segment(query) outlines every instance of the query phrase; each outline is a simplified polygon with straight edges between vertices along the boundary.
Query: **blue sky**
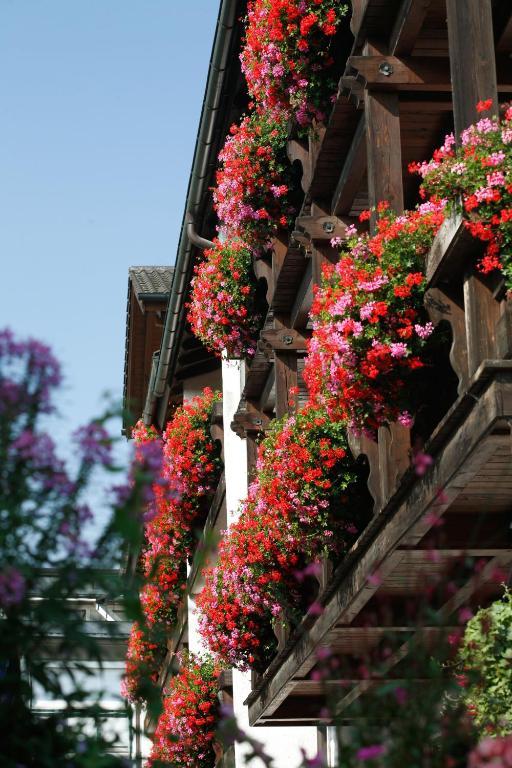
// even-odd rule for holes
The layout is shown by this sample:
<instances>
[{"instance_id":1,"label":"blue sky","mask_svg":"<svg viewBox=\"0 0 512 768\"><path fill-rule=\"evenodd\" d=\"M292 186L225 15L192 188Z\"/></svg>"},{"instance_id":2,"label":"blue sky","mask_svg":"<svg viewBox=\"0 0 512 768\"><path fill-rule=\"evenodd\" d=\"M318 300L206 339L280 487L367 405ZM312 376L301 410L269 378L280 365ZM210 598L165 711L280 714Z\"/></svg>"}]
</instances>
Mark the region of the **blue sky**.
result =
<instances>
[{"instance_id":1,"label":"blue sky","mask_svg":"<svg viewBox=\"0 0 512 768\"><path fill-rule=\"evenodd\" d=\"M175 256L219 3L211 0L0 0L0 327L8 325L22 335L36 335L50 344L63 363L66 383L59 402L63 418L56 430L64 432L90 419L101 410L103 391L121 398L123 371L125 320L128 266L138 264L173 264Z\"/></svg>"}]
</instances>

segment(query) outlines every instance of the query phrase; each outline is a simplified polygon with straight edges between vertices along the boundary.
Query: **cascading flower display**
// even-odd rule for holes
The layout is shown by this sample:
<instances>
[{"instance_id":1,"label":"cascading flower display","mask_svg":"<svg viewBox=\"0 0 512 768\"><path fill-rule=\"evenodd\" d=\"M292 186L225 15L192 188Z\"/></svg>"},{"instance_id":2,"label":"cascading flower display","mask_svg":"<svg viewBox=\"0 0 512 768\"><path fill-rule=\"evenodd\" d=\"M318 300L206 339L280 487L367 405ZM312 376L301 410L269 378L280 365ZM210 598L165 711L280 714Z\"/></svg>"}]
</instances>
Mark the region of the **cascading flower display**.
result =
<instances>
[{"instance_id":1,"label":"cascading flower display","mask_svg":"<svg viewBox=\"0 0 512 768\"><path fill-rule=\"evenodd\" d=\"M163 701L164 708L157 725L152 749L148 763L149 767L165 763L180 768L213 768L215 764L215 753L213 747L217 723L219 718L218 683L220 668L210 657L203 658L189 654L184 654L181 659L181 666L179 671L172 679Z\"/></svg>"},{"instance_id":2,"label":"cascading flower display","mask_svg":"<svg viewBox=\"0 0 512 768\"><path fill-rule=\"evenodd\" d=\"M425 365L422 356L427 340L434 330L428 319L423 304L425 280L424 259L443 220L443 203L427 203L410 212L396 217L383 202L379 207L377 233L371 237L350 232L338 263L324 267L321 285L316 291L311 314L314 328L305 365L304 376L312 402L326 407L331 417L344 420L353 428L373 434L380 425L397 420L406 426L412 426L414 406L411 389L407 386L411 373Z\"/></svg>"},{"instance_id":3,"label":"cascading flower display","mask_svg":"<svg viewBox=\"0 0 512 768\"><path fill-rule=\"evenodd\" d=\"M421 194L436 199L447 198L451 207L461 211L465 220L465 225L473 236L485 243L485 251L477 266L484 274L500 268L505 276L508 290L512 289L512 107L508 107L502 120L485 116L462 132L460 146L456 147L453 133L447 136L443 146L435 152L430 162L412 164L409 169L420 174L423 179ZM479 102L478 108L481 113L492 109L492 101Z\"/></svg>"},{"instance_id":4,"label":"cascading flower display","mask_svg":"<svg viewBox=\"0 0 512 768\"><path fill-rule=\"evenodd\" d=\"M201 631L211 650L228 664L244 669L251 667L261 670L266 666L275 648L276 640L272 630L272 621L284 605L293 610L300 607L300 580L312 563L327 552L341 558L366 520L368 506L365 483L358 483L362 469L349 454L343 425L329 420L325 412L306 405L300 412L274 423L259 449L256 478L242 507L240 518L229 530L219 545L218 564L205 570L205 587L197 599L201 612Z\"/></svg>"},{"instance_id":5,"label":"cascading flower display","mask_svg":"<svg viewBox=\"0 0 512 768\"><path fill-rule=\"evenodd\" d=\"M221 395L208 387L203 390L202 394L194 397L178 408L163 433L164 473L174 498L170 501L179 513L179 517L191 527L202 522L201 516L207 511L209 501L216 489L222 469L220 449L211 436L210 425L214 404L221 401Z\"/></svg>"},{"instance_id":6,"label":"cascading flower display","mask_svg":"<svg viewBox=\"0 0 512 768\"><path fill-rule=\"evenodd\" d=\"M215 239L213 248L205 251L203 260L195 267L188 317L192 330L208 349L219 355L225 350L229 358L254 354L254 339L261 323L261 319L255 307L256 291L256 280L252 266L252 252L249 246L238 238L232 238L224 242Z\"/></svg>"},{"instance_id":7,"label":"cascading flower display","mask_svg":"<svg viewBox=\"0 0 512 768\"><path fill-rule=\"evenodd\" d=\"M254 111L242 119L239 125L233 125L219 157L220 164L216 178L217 185L213 192L214 202L218 217L224 228L228 237L241 237L255 253L269 246L270 239L279 226L286 227L291 223L294 210L289 200L289 193L292 186L291 168L286 155L287 123L285 115L270 115Z\"/></svg>"},{"instance_id":8,"label":"cascading flower display","mask_svg":"<svg viewBox=\"0 0 512 768\"><path fill-rule=\"evenodd\" d=\"M248 6L245 41L241 55L242 69L246 78L249 92L259 109L268 113L283 112L288 116L293 116L300 127L309 126L313 120L325 121L330 98L336 91L335 78L328 76L334 62L330 45L338 27L348 11L348 6L332 0L252 0Z\"/></svg>"},{"instance_id":9,"label":"cascading flower display","mask_svg":"<svg viewBox=\"0 0 512 768\"><path fill-rule=\"evenodd\" d=\"M145 582L140 593L141 606L148 632L166 631L175 623L180 605L186 590L186 563L193 553L196 540L194 529L201 525L218 482L222 467L219 449L210 435L210 422L214 403L220 401L220 395L206 387L202 394L193 398L177 409L168 424L162 438L154 428L147 428L139 421L132 433L136 441L136 452L142 454L154 445L158 448L159 474L154 482L145 522L145 546L141 556L141 567ZM127 679L131 678L131 661L127 659Z\"/></svg>"},{"instance_id":10,"label":"cascading flower display","mask_svg":"<svg viewBox=\"0 0 512 768\"><path fill-rule=\"evenodd\" d=\"M146 620L151 627L157 624L171 625L175 622L179 606L184 594L186 578L186 559L192 555L195 542L194 528L200 526L208 509L209 502L216 488L221 472L220 450L210 435L210 422L213 405L221 396L207 387L201 395L193 398L178 408L169 422L163 435L163 462L162 471L165 493L159 497L160 502L155 515L148 520L145 533L147 545L143 555L143 568L147 582L141 593L141 602Z\"/></svg>"},{"instance_id":11,"label":"cascading flower display","mask_svg":"<svg viewBox=\"0 0 512 768\"><path fill-rule=\"evenodd\" d=\"M121 685L121 694L132 703L138 703L145 700L145 694L148 684L156 684L158 677L158 668L164 654L164 650L156 639L152 638L147 630L135 623L132 627L128 642L125 673Z\"/></svg>"}]
</instances>

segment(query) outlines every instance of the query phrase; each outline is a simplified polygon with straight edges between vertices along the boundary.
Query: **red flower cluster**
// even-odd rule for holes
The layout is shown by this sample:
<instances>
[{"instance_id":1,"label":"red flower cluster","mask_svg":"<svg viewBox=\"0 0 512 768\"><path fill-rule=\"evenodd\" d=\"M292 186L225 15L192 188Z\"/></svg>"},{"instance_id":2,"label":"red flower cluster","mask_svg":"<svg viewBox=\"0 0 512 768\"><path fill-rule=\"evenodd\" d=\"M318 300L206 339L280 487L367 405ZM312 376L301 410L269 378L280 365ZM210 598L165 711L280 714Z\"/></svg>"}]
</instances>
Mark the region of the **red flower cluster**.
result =
<instances>
[{"instance_id":1,"label":"red flower cluster","mask_svg":"<svg viewBox=\"0 0 512 768\"><path fill-rule=\"evenodd\" d=\"M330 422L325 413L308 405L297 414L274 423L259 449L256 478L243 505L240 518L230 529L220 544L217 565L205 570L205 586L197 601L202 611L201 631L212 651L228 664L244 669L248 667L264 669L276 646L271 624L283 606L301 613L299 581L306 567L326 553L342 556L356 536L365 513L358 481L360 470L348 452L343 424Z\"/></svg>"},{"instance_id":2,"label":"red flower cluster","mask_svg":"<svg viewBox=\"0 0 512 768\"><path fill-rule=\"evenodd\" d=\"M157 623L174 624L185 588L186 574L186 560L192 553L196 539L193 533L194 527L200 527L208 510L209 502L216 488L221 470L221 461L218 447L213 442L210 432L210 422L213 405L221 397L207 387L201 396L197 396L176 410L163 435L163 448L164 460L162 472L165 492L160 495L160 501L155 516L147 522L145 533L147 544L143 557L144 574L148 582L142 591L141 601L147 622L151 626Z\"/></svg>"},{"instance_id":3,"label":"red flower cluster","mask_svg":"<svg viewBox=\"0 0 512 768\"><path fill-rule=\"evenodd\" d=\"M140 596L142 609L149 631L165 630L174 624L186 587L186 561L192 554L196 540L194 529L202 524L221 472L220 451L211 438L210 423L213 405L221 396L207 387L201 396L197 396L176 410L165 431L162 443L155 429L146 429L140 421L132 432L137 442L136 451L142 452L148 444L159 443L163 456L160 473L153 486L150 511L146 518L145 533L146 545L141 557L141 562L145 583ZM127 667L127 678L131 675Z\"/></svg>"},{"instance_id":4,"label":"red flower cluster","mask_svg":"<svg viewBox=\"0 0 512 768\"><path fill-rule=\"evenodd\" d=\"M255 308L256 281L252 267L252 252L248 245L235 237L223 243L216 239L213 248L204 252L204 260L195 267L188 318L194 333L207 348L219 355L225 350L229 357L240 357L244 354L252 355L254 351L254 339L261 322Z\"/></svg>"},{"instance_id":5,"label":"red flower cluster","mask_svg":"<svg viewBox=\"0 0 512 768\"><path fill-rule=\"evenodd\" d=\"M269 245L270 239L280 225L284 227L291 223L291 217L294 212L288 200L288 194L291 184L290 165L286 156L287 122L284 114L271 116L257 112L244 117L239 125L234 125L219 156L220 164L216 179L217 185L213 192L216 212L229 237L241 237L254 252Z\"/></svg>"},{"instance_id":6,"label":"red flower cluster","mask_svg":"<svg viewBox=\"0 0 512 768\"><path fill-rule=\"evenodd\" d=\"M215 764L215 756L213 745L219 716L217 694L220 669L211 658L202 659L191 654L182 656L180 670L172 680L164 699L164 709L156 728L152 749L148 763L149 767L163 763L180 768L213 768Z\"/></svg>"},{"instance_id":7,"label":"red flower cluster","mask_svg":"<svg viewBox=\"0 0 512 768\"><path fill-rule=\"evenodd\" d=\"M512 106L506 110L503 120L484 117L461 133L461 146L456 147L453 135L446 136L444 145L434 153L432 162L411 165L411 171L419 173L423 178L421 194L436 199L446 198L452 207L461 208L466 226L473 236L485 243L485 252L478 266L484 274L500 268L504 274L508 289L512 287ZM492 108L492 101L479 102L478 111L484 112Z\"/></svg>"},{"instance_id":8,"label":"red flower cluster","mask_svg":"<svg viewBox=\"0 0 512 768\"><path fill-rule=\"evenodd\" d=\"M372 237L352 235L345 246L339 262L324 269L321 287L317 288L311 314L314 332L310 341L304 376L312 400L316 405L326 407L331 417L345 421L353 428L372 434L383 423L397 420L407 426L412 426L411 393L407 386L411 372L423 365L422 350L434 327L427 320L423 304L424 276L424 258L443 219L442 206L429 203L397 217L381 202L376 235Z\"/></svg>"},{"instance_id":9,"label":"red flower cluster","mask_svg":"<svg viewBox=\"0 0 512 768\"><path fill-rule=\"evenodd\" d=\"M300 127L309 126L313 120L325 121L329 100L336 90L335 80L327 74L334 61L330 51L331 42L343 17L347 14L347 6L333 0L251 0L248 8L245 43L241 54L242 68L247 80L249 92L261 110L269 113L284 112L288 116L294 116Z\"/></svg>"},{"instance_id":10,"label":"red flower cluster","mask_svg":"<svg viewBox=\"0 0 512 768\"><path fill-rule=\"evenodd\" d=\"M148 683L156 684L158 677L158 668L164 654L164 650L158 642L149 636L148 632L135 623L132 627L128 643L125 674L121 684L121 692L124 697L133 703L145 701L145 688Z\"/></svg>"}]
</instances>

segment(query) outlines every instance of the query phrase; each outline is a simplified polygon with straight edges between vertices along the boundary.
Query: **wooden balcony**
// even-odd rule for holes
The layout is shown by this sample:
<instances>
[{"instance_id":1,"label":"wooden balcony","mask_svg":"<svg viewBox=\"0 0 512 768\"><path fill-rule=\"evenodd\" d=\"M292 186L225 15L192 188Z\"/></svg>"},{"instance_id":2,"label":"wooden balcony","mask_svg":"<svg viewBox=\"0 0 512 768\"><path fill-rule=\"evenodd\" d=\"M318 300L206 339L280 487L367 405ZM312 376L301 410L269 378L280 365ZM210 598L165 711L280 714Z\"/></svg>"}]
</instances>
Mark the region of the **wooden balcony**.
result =
<instances>
[{"instance_id":1,"label":"wooden balcony","mask_svg":"<svg viewBox=\"0 0 512 768\"><path fill-rule=\"evenodd\" d=\"M368 487L374 500L374 515L342 563L333 571L327 562L322 565L316 602L323 606L321 615L306 614L298 626L277 622L278 652L264 674L255 677L248 702L251 725L325 723L325 689L318 680L318 649L327 645L347 670L346 679L328 682L340 691L339 714L350 720L352 704L372 690L375 681L362 679L359 661L377 650L391 636L393 649L380 679L397 679L413 645L454 624L459 607L484 604L500 593L496 573L507 575L512 565L511 510L512 502L512 305L499 278L484 278L476 268L480 245L470 237L459 215L444 223L427 258L425 306L433 323L448 330L449 343L435 369L427 405L435 415L414 439L433 462L423 475L415 468L410 431L396 424L381 428L375 441L350 435L350 446L355 456L365 455L369 469ZM476 101L495 96L496 101L506 101L512 89L511 61L501 58L512 51L512 9L500 0L464 0L465 13L456 15L454 0L354 0L351 24L354 40L329 121L306 141L290 140L288 156L303 166L304 204L290 238L280 237L266 271L269 317L248 376L235 428L248 438L249 457L255 456L255 445L273 418L286 412L289 386L301 386L301 369L308 333L308 315L323 262L337 258L328 242L364 209L386 199L397 212L417 203L418 181L407 172L409 162L428 160L447 132L464 127L476 118ZM469 558L478 564L477 572L461 577L453 594L437 599L431 624L403 617L404 604L420 604L425 584L446 581ZM461 82L451 62L467 61L477 73ZM449 395L441 404L440 385L450 379ZM392 614L381 615L381 605L393 606Z\"/></svg>"}]
</instances>

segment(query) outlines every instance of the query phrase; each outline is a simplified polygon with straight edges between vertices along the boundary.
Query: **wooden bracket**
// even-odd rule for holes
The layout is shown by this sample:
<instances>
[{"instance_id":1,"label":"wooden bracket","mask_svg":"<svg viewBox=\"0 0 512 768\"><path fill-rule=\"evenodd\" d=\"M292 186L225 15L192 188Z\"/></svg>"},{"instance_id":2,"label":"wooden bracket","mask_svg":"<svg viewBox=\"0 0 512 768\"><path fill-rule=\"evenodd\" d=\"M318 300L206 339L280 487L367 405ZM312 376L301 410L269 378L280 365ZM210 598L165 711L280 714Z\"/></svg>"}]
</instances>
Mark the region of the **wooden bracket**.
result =
<instances>
[{"instance_id":1,"label":"wooden bracket","mask_svg":"<svg viewBox=\"0 0 512 768\"><path fill-rule=\"evenodd\" d=\"M292 234L293 238L304 245L309 246L312 241L325 241L329 242L332 238L339 237L345 239L346 235L346 228L354 222L348 218L345 220L336 216L319 215L321 216L299 216L296 220L296 228Z\"/></svg>"},{"instance_id":2,"label":"wooden bracket","mask_svg":"<svg viewBox=\"0 0 512 768\"><path fill-rule=\"evenodd\" d=\"M258 343L258 350L262 352L269 358L273 356L274 351L296 351L305 352L307 348L307 343L312 333L307 330L298 331L294 329L269 329L261 331Z\"/></svg>"},{"instance_id":3,"label":"wooden bracket","mask_svg":"<svg viewBox=\"0 0 512 768\"><path fill-rule=\"evenodd\" d=\"M272 627L278 643L278 652L284 648L290 636L290 628L289 623L285 615L284 611L281 611L279 615L275 619Z\"/></svg>"},{"instance_id":4,"label":"wooden bracket","mask_svg":"<svg viewBox=\"0 0 512 768\"><path fill-rule=\"evenodd\" d=\"M452 333L452 343L449 356L451 366L458 379L458 395L462 394L467 388L469 382L468 359L465 318L463 307L452 299L438 288L429 288L425 294L424 303L431 321L436 326L445 321L449 323Z\"/></svg>"},{"instance_id":5,"label":"wooden bracket","mask_svg":"<svg viewBox=\"0 0 512 768\"><path fill-rule=\"evenodd\" d=\"M270 417L266 414L260 411L251 403L245 400L242 400L231 424L231 428L237 435L243 439L247 437L247 432L264 432L270 426Z\"/></svg>"},{"instance_id":6,"label":"wooden bracket","mask_svg":"<svg viewBox=\"0 0 512 768\"><path fill-rule=\"evenodd\" d=\"M361 434L357 435L354 431L349 429L347 433L349 445L351 451L355 459L361 456L366 456L369 466L368 489L374 501L374 514L380 511L384 505L381 489L379 455L379 451L377 442L366 436Z\"/></svg>"}]
</instances>

